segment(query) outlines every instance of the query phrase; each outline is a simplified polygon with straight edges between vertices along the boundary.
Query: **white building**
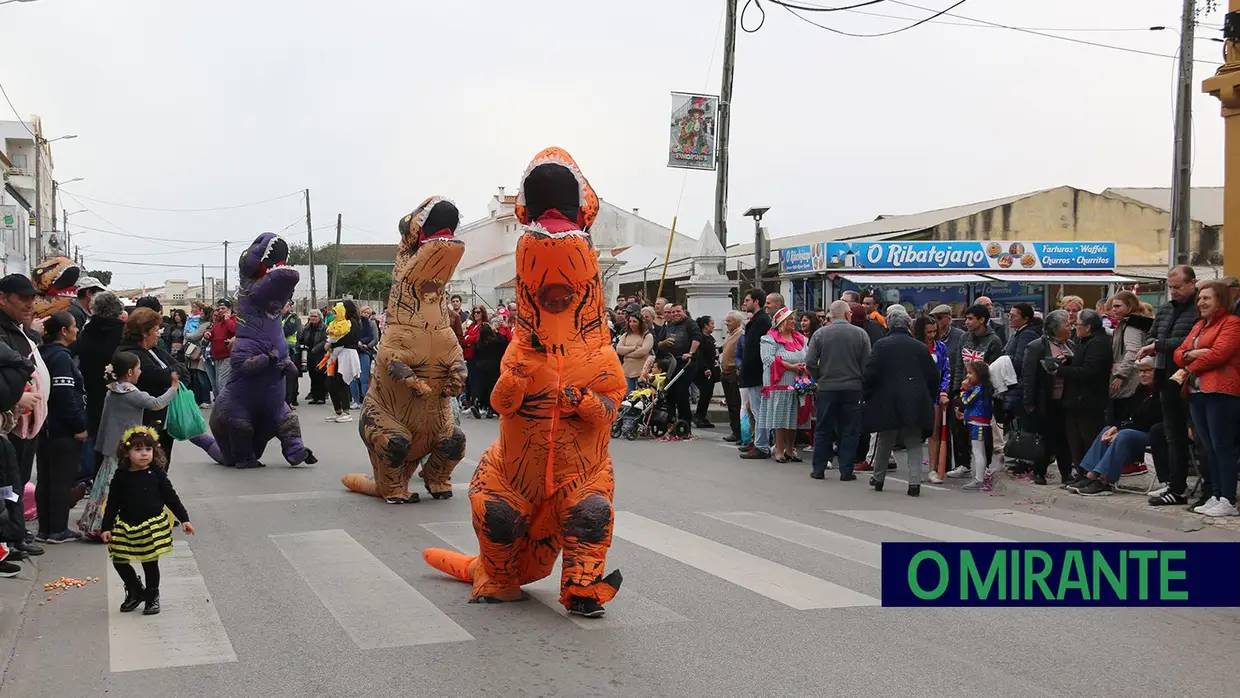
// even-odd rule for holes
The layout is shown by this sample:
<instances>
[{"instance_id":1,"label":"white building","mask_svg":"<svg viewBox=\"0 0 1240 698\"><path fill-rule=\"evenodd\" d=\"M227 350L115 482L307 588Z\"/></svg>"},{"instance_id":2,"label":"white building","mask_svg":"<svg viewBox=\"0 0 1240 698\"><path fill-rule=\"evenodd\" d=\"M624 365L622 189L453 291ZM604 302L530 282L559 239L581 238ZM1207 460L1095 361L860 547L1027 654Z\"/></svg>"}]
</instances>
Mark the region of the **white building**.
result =
<instances>
[{"instance_id":1,"label":"white building","mask_svg":"<svg viewBox=\"0 0 1240 698\"><path fill-rule=\"evenodd\" d=\"M467 303L478 302L493 308L500 299L508 301L514 298L515 278L515 249L522 230L514 214L516 198L501 188L490 200L488 216L461 226L456 235L466 243L466 252L449 286L451 291L466 297ZM608 290L608 302L613 303L621 271L629 274L653 267L656 280L667 249L670 229L641 217L636 209L626 210L600 200L600 210L590 234L600 253L600 264ZM691 258L696 253L699 241L678 232L672 243L671 260Z\"/></svg>"},{"instance_id":2,"label":"white building","mask_svg":"<svg viewBox=\"0 0 1240 698\"><path fill-rule=\"evenodd\" d=\"M33 259L38 248L34 239L36 227L34 221L36 215L40 216L44 238L42 247L45 257L60 247L60 240L55 240L52 193L54 165L50 145L44 143L41 156L36 158L34 134L42 134L40 118L33 116L29 122L13 121L0 121L0 151L9 161L9 172L4 192L0 199L0 205L16 206L24 211L22 224L14 231L5 230L5 264L8 271L27 273L38 260ZM40 180L40 211L36 212L36 175ZM36 159L42 171L35 173Z\"/></svg>"}]
</instances>

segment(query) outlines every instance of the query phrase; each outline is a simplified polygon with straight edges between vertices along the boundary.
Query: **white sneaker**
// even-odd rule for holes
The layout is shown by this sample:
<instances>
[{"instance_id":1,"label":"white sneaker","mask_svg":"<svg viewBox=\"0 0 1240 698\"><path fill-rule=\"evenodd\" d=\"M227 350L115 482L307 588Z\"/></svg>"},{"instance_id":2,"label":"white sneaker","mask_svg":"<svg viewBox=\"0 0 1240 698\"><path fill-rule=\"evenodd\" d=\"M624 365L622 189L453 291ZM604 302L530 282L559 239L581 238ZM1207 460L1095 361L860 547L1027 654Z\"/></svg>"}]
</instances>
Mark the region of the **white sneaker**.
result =
<instances>
[{"instance_id":1,"label":"white sneaker","mask_svg":"<svg viewBox=\"0 0 1240 698\"><path fill-rule=\"evenodd\" d=\"M930 472L927 477L928 482L932 484L942 484L944 481L944 479L938 476L937 472Z\"/></svg>"},{"instance_id":2,"label":"white sneaker","mask_svg":"<svg viewBox=\"0 0 1240 698\"><path fill-rule=\"evenodd\" d=\"M1158 488L1148 493L1148 497L1160 497L1164 494L1169 490L1169 485L1164 483L1158 483Z\"/></svg>"},{"instance_id":3,"label":"white sneaker","mask_svg":"<svg viewBox=\"0 0 1240 698\"><path fill-rule=\"evenodd\" d=\"M1237 516L1240 515L1240 510L1237 510L1236 506L1225 499L1219 497L1213 507L1203 512L1206 516L1215 517Z\"/></svg>"},{"instance_id":4,"label":"white sneaker","mask_svg":"<svg viewBox=\"0 0 1240 698\"><path fill-rule=\"evenodd\" d=\"M324 419L327 422L336 422L338 419L340 415L334 413Z\"/></svg>"},{"instance_id":5,"label":"white sneaker","mask_svg":"<svg viewBox=\"0 0 1240 698\"><path fill-rule=\"evenodd\" d=\"M947 478L958 479L969 477L972 477L972 469L964 466L959 466L951 470L946 474Z\"/></svg>"},{"instance_id":6,"label":"white sneaker","mask_svg":"<svg viewBox=\"0 0 1240 698\"><path fill-rule=\"evenodd\" d=\"M338 423L347 423L353 421L353 417L349 413L345 413L335 418L334 421Z\"/></svg>"},{"instance_id":7,"label":"white sneaker","mask_svg":"<svg viewBox=\"0 0 1240 698\"><path fill-rule=\"evenodd\" d=\"M350 406L350 409L354 410L361 409L362 405L358 402L352 402Z\"/></svg>"},{"instance_id":8,"label":"white sneaker","mask_svg":"<svg viewBox=\"0 0 1240 698\"><path fill-rule=\"evenodd\" d=\"M1199 514L1205 514L1210 510L1217 506L1219 499L1216 497L1211 497L1206 503L1200 506L1193 508L1192 511Z\"/></svg>"}]
</instances>

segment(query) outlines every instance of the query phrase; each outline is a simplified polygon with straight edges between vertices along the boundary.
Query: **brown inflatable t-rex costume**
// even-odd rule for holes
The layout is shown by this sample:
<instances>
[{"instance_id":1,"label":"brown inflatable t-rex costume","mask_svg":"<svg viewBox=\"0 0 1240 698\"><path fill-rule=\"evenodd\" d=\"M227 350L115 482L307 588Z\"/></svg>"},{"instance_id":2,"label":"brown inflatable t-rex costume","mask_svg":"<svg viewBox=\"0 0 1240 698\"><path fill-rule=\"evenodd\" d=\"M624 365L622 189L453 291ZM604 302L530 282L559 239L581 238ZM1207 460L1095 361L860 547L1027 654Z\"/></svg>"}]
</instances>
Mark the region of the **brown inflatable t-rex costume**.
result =
<instances>
[{"instance_id":1,"label":"brown inflatable t-rex costume","mask_svg":"<svg viewBox=\"0 0 1240 698\"><path fill-rule=\"evenodd\" d=\"M598 199L570 156L557 147L542 151L526 170L515 213L525 229L516 249L517 318L512 342L503 359L490 404L500 415L500 438L482 455L469 491L472 519L480 547L480 557L442 549L427 549L422 555L431 566L473 585L472 602L502 602L524 599L520 586L548 576L563 549L560 602L573 614L589 617L603 616L603 605L614 597L623 579L618 570L604 576L606 556L612 537L614 476L609 452L610 428L626 386L619 358L610 345L597 253L587 232L598 211Z\"/></svg>"},{"instance_id":2,"label":"brown inflatable t-rex costume","mask_svg":"<svg viewBox=\"0 0 1240 698\"><path fill-rule=\"evenodd\" d=\"M420 473L431 496L438 500L452 497L451 474L465 452L465 433L456 425L450 401L464 389L465 369L462 350L451 324L452 311L444 288L464 254L464 244L453 236L461 218L455 205L440 197L431 197L400 222L401 244L393 272L394 283L388 300L386 331L378 347L372 385L363 403L359 431L369 452L374 474L346 474L341 481L350 490L383 498L390 503L418 502L418 494L409 492L409 484L421 460L429 455Z\"/></svg>"},{"instance_id":3,"label":"brown inflatable t-rex costume","mask_svg":"<svg viewBox=\"0 0 1240 698\"><path fill-rule=\"evenodd\" d=\"M81 268L67 257L56 257L46 260L32 271L31 278L32 283L40 295L36 296L34 304L34 318L46 318L56 312L67 310L76 296L76 285L81 275Z\"/></svg>"}]
</instances>

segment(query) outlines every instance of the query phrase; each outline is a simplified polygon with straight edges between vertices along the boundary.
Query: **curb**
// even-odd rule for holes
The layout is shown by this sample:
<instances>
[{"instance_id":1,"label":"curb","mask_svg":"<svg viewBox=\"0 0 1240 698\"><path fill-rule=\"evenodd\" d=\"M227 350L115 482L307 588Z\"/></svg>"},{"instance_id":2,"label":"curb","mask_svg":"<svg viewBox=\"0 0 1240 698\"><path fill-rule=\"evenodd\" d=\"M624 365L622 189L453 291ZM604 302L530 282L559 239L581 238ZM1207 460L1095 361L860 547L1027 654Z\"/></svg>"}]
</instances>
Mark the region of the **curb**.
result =
<instances>
[{"instance_id":1,"label":"curb","mask_svg":"<svg viewBox=\"0 0 1240 698\"><path fill-rule=\"evenodd\" d=\"M1108 504L1099 504L1096 498L1082 497L1068 493L1057 486L1045 486L1025 485L1014 480L1004 472L993 479L994 491L1002 494L1024 496L1034 504L1096 515L1105 515L1151 527L1187 532L1181 526L1186 520L1200 526L1197 530L1214 528L1206 518L1192 513L1185 507L1169 507L1161 510L1144 504L1144 497L1139 497L1134 494L1121 494L1111 497L1130 498L1135 507L1125 503L1119 506ZM1229 530L1219 526L1219 530Z\"/></svg>"},{"instance_id":2,"label":"curb","mask_svg":"<svg viewBox=\"0 0 1240 698\"><path fill-rule=\"evenodd\" d=\"M0 655L0 692L2 692L9 668L16 655L18 638L28 616L26 612L34 595L41 571L37 563L32 561L23 564L22 576L0 580L0 585L7 587L0 600L0 648L8 647L8 651ZM31 577L28 581L24 578L28 573Z\"/></svg>"}]
</instances>

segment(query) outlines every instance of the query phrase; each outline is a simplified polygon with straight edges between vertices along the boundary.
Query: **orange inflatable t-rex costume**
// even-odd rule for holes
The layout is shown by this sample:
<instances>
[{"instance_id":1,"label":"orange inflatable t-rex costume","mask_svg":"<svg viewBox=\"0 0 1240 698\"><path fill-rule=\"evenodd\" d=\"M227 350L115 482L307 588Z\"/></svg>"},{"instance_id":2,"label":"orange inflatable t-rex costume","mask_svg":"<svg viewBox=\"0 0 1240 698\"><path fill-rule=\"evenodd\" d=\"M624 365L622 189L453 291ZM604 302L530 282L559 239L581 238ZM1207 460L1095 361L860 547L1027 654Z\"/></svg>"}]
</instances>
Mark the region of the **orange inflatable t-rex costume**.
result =
<instances>
[{"instance_id":1,"label":"orange inflatable t-rex costume","mask_svg":"<svg viewBox=\"0 0 1240 698\"><path fill-rule=\"evenodd\" d=\"M473 585L472 602L504 602L525 599L520 587L548 576L563 550L560 602L573 614L599 617L623 581L618 570L604 576L606 555L612 539L614 475L609 455L610 429L626 387L619 358L610 346L599 265L588 231L599 209L598 198L569 155L557 147L540 152L526 170L517 199L516 215L525 228L516 249L517 317L512 341L502 361L500 377L492 393L491 405L500 415L500 437L481 457L469 491L473 524L482 554L473 556L442 549L427 549L422 555L431 566Z\"/></svg>"},{"instance_id":2,"label":"orange inflatable t-rex costume","mask_svg":"<svg viewBox=\"0 0 1240 698\"><path fill-rule=\"evenodd\" d=\"M452 313L445 288L464 252L464 243L453 236L461 218L455 205L440 197L431 197L400 222L401 246L396 260L387 310L386 332L379 344L371 387L363 403L359 431L369 451L374 474L346 474L341 481L350 490L383 498L390 503L418 502L419 494L409 492L409 484L420 462L429 455L420 472L428 491L436 500L452 497L451 474L465 453L465 433L456 425L450 401L463 390L466 371L461 347L451 324Z\"/></svg>"}]
</instances>

